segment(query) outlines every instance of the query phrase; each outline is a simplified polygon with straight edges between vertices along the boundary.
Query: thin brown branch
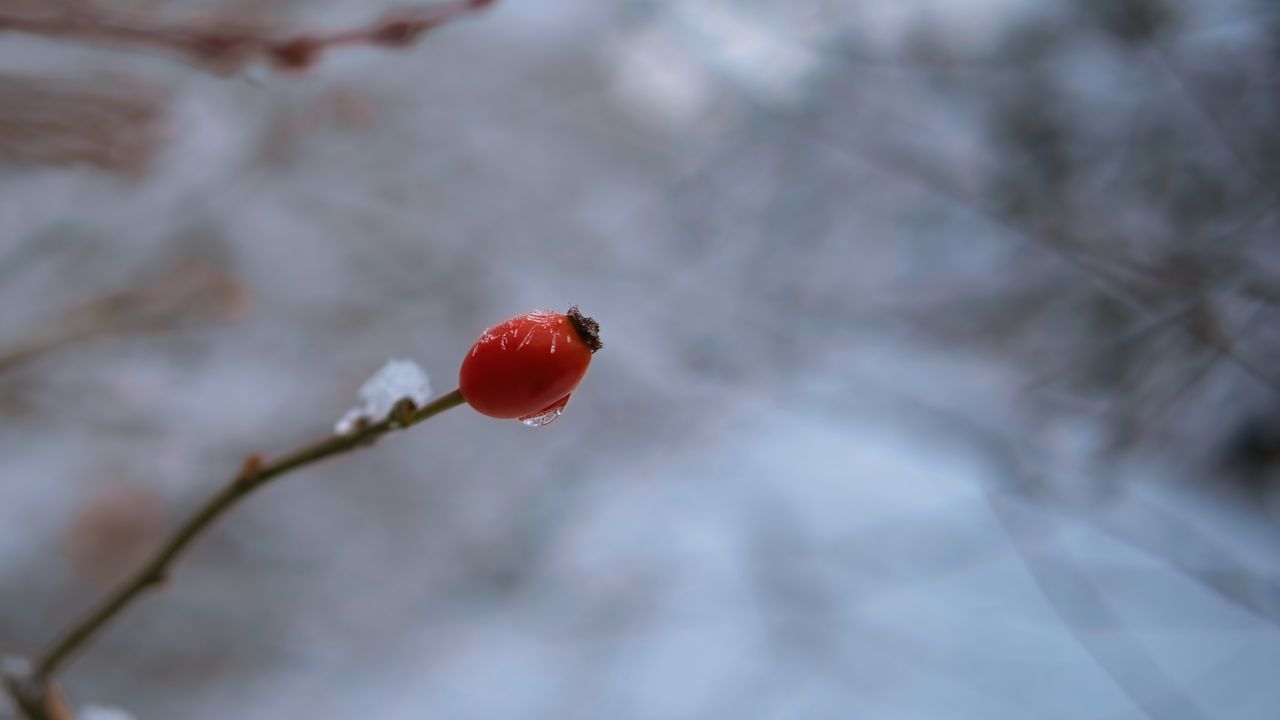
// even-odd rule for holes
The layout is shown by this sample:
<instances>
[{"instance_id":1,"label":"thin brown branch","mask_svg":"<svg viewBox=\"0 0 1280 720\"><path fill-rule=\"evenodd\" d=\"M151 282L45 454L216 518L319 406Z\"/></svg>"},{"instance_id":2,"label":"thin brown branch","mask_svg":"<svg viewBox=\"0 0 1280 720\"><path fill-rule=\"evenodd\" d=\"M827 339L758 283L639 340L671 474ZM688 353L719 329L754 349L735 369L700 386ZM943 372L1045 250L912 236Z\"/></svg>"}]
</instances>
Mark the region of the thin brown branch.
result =
<instances>
[{"instance_id":1,"label":"thin brown branch","mask_svg":"<svg viewBox=\"0 0 1280 720\"><path fill-rule=\"evenodd\" d=\"M214 72L231 74L257 62L281 69L303 69L314 65L327 49L363 45L393 48L411 45L429 31L495 4L496 0L453 0L444 3L393 12L367 25L343 30L319 32L280 33L265 29L190 23L162 23L127 14L115 14L80 5L42 12L25 12L0 9L0 33L8 31L91 44L166 52Z\"/></svg>"},{"instance_id":2,"label":"thin brown branch","mask_svg":"<svg viewBox=\"0 0 1280 720\"><path fill-rule=\"evenodd\" d=\"M166 542L144 565L118 585L116 589L61 634L27 672L8 671L6 681L11 694L31 720L46 720L51 715L38 712L49 704L51 680L73 657L143 593L164 583L173 564L192 543L238 502L273 479L293 471L372 444L383 435L415 425L463 403L461 392L455 390L419 408L407 399L400 401L387 417L377 422L367 422L350 433L329 436L270 461L254 454L248 457L239 471L222 489L207 500Z\"/></svg>"}]
</instances>

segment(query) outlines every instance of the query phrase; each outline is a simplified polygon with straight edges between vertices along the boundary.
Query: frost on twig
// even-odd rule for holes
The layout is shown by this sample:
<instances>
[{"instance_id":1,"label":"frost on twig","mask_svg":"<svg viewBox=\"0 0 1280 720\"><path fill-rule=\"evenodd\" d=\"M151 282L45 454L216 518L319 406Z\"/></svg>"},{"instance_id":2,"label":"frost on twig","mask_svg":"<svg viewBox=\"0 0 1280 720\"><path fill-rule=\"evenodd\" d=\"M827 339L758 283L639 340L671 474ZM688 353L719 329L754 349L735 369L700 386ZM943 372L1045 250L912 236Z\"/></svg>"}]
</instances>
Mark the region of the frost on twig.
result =
<instances>
[{"instance_id":1,"label":"frost on twig","mask_svg":"<svg viewBox=\"0 0 1280 720\"><path fill-rule=\"evenodd\" d=\"M338 435L345 435L355 430L362 421L377 421L387 417L401 400L409 399L417 406L423 406L432 395L428 374L415 361L392 358L358 390L362 404L350 410L341 417L335 425L334 432Z\"/></svg>"}]
</instances>

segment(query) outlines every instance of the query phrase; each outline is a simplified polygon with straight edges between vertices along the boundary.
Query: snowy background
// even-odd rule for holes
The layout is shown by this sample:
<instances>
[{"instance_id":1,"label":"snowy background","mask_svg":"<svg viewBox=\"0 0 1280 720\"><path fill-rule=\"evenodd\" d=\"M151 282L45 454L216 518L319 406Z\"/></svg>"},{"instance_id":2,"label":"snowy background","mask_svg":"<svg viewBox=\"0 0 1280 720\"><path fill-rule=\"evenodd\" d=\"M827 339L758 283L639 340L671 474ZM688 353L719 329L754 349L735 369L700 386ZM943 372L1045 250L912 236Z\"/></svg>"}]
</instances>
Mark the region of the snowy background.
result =
<instances>
[{"instance_id":1,"label":"snowy background","mask_svg":"<svg viewBox=\"0 0 1280 720\"><path fill-rule=\"evenodd\" d=\"M504 0L484 16L447 27L407 51L344 50L300 76L256 69L224 79L160 56L0 35L0 654L33 654L253 453L276 454L328 432L387 358L415 358L448 391L463 353L486 326L531 308L577 305L601 322L605 346L563 418L539 430L461 410L265 489L196 546L164 593L143 600L74 664L62 683L77 703L122 707L141 720L862 718L1273 719L1280 715L1280 492L1280 295L1276 205L1280 174L1280 16L1274 2L1123 0ZM217 15L297 29L365 23L381 9L362 0L276 2L119 0L110 5L177 21Z\"/></svg>"}]
</instances>

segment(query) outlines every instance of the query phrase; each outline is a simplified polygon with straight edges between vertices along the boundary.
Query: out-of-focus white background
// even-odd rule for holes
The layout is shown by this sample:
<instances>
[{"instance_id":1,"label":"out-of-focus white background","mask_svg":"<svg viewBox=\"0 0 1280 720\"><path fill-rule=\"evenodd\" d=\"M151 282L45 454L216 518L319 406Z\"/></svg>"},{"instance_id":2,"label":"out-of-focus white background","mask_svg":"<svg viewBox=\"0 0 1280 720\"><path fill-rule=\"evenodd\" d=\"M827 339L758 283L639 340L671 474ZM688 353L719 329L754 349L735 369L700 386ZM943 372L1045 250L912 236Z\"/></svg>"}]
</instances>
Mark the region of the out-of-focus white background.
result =
<instances>
[{"instance_id":1,"label":"out-of-focus white background","mask_svg":"<svg viewBox=\"0 0 1280 720\"><path fill-rule=\"evenodd\" d=\"M561 420L537 431L460 409L364 451L288 477L254 497L197 546L164 592L143 600L77 661L62 682L76 702L122 707L141 720L512 718L678 720L699 718L1274 719L1280 711L1280 574L1276 195L1280 174L1280 18L1270 2L954 0L504 0L484 15L446 27L406 51L342 50L301 75L260 69L220 78L162 56L0 34L0 653L33 654L254 452L279 453L325 433L387 357L416 358L447 391L466 348L486 326L528 309L578 304L601 323L605 347ZM366 23L385 7L354 0L279 3L118 1L109 6L172 21L255 20L294 30Z\"/></svg>"}]
</instances>

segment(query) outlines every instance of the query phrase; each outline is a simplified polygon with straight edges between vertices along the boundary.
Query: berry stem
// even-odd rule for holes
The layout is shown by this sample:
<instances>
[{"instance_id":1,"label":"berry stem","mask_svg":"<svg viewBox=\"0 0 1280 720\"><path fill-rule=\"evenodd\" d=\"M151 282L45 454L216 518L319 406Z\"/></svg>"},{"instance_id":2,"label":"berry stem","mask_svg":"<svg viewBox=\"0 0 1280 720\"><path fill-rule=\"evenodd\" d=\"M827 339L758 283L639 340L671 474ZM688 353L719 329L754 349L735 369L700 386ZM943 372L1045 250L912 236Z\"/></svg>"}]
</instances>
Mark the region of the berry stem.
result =
<instances>
[{"instance_id":1,"label":"berry stem","mask_svg":"<svg viewBox=\"0 0 1280 720\"><path fill-rule=\"evenodd\" d=\"M273 479L317 462L370 445L382 436L417 424L465 402L460 392L456 389L417 409L410 400L402 400L388 416L380 421L366 424L347 434L330 436L297 449L268 462L257 455L249 456L238 473L218 492L205 501L147 562L93 608L66 629L36 662L26 683L26 697L16 698L23 708L43 705L52 678L84 646L145 591L163 584L167 579L171 566L187 548L217 520L244 498ZM10 677L11 693L20 684Z\"/></svg>"}]
</instances>

